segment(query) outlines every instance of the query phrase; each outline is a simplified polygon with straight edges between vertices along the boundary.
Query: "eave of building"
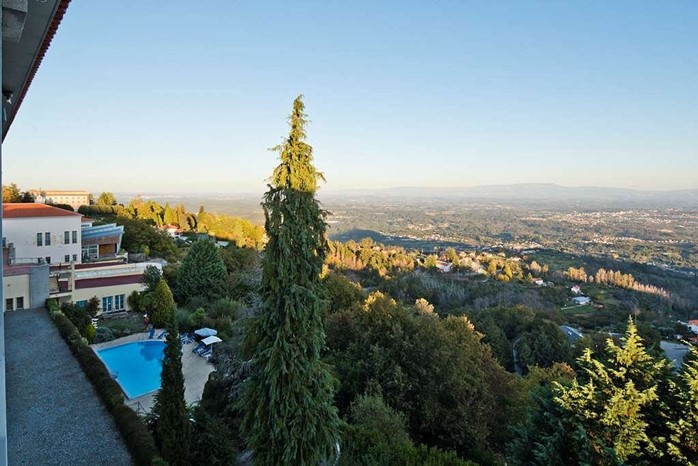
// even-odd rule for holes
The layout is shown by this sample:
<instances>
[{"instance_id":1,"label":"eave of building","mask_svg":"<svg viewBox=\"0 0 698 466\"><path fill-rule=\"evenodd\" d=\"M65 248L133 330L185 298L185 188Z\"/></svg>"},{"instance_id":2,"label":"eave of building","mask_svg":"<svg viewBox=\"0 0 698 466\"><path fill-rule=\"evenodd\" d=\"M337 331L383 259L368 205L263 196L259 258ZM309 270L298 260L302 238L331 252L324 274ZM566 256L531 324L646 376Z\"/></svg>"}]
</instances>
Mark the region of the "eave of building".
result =
<instances>
[{"instance_id":1,"label":"eave of building","mask_svg":"<svg viewBox=\"0 0 698 466\"><path fill-rule=\"evenodd\" d=\"M42 2L30 0L27 4L28 9L19 30L19 42L14 42L5 38L5 34L3 30L2 53L2 89L3 97L2 102L6 117L3 121L3 141L16 115L61 22L71 0L46 0ZM6 2L2 1L4 11ZM10 103L7 99L11 94ZM6 21L3 17L3 26Z\"/></svg>"}]
</instances>

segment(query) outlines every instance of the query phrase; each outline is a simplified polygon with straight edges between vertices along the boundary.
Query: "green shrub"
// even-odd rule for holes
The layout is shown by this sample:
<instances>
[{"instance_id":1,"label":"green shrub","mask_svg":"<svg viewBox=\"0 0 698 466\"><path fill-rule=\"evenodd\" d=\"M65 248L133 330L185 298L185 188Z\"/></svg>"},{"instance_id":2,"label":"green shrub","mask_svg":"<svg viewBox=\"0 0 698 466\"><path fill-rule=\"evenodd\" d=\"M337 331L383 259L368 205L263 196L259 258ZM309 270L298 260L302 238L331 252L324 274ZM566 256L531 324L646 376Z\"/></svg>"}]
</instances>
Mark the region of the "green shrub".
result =
<instances>
[{"instance_id":1,"label":"green shrub","mask_svg":"<svg viewBox=\"0 0 698 466\"><path fill-rule=\"evenodd\" d=\"M191 314L190 319L193 326L197 328L213 326L213 321L208 316L206 312L203 308L199 308Z\"/></svg>"},{"instance_id":2,"label":"green shrub","mask_svg":"<svg viewBox=\"0 0 698 466\"><path fill-rule=\"evenodd\" d=\"M106 408L112 415L119 430L136 465L150 466L158 452L152 436L144 424L135 412L124 404L124 397L121 389L94 351L84 343L80 334L69 318L57 310L57 304L48 300L47 307L52 318L59 332L99 395Z\"/></svg>"},{"instance_id":3,"label":"green shrub","mask_svg":"<svg viewBox=\"0 0 698 466\"><path fill-rule=\"evenodd\" d=\"M205 298L200 296L194 296L188 300L186 306L189 310L194 311L199 308L205 308L209 305L209 301Z\"/></svg>"},{"instance_id":4,"label":"green shrub","mask_svg":"<svg viewBox=\"0 0 698 466\"><path fill-rule=\"evenodd\" d=\"M175 316L178 324L178 328L183 332L186 332L194 330L194 327L191 320L191 313L185 309L176 309Z\"/></svg>"},{"instance_id":5,"label":"green shrub","mask_svg":"<svg viewBox=\"0 0 698 466\"><path fill-rule=\"evenodd\" d=\"M236 319L239 311L244 306L240 303L226 298L221 298L213 302L209 308L208 313L209 316L215 319L224 318L229 318L231 321Z\"/></svg>"},{"instance_id":6,"label":"green shrub","mask_svg":"<svg viewBox=\"0 0 698 466\"><path fill-rule=\"evenodd\" d=\"M113 340L117 338L116 332L112 329L108 327L101 326L96 329L94 343L101 343Z\"/></svg>"},{"instance_id":7,"label":"green shrub","mask_svg":"<svg viewBox=\"0 0 698 466\"><path fill-rule=\"evenodd\" d=\"M208 415L203 408L199 408L194 411L194 416L195 428L192 432L191 447L191 463L205 465L225 465L236 464L237 453L231 440L233 434L225 423L219 418Z\"/></svg>"},{"instance_id":8,"label":"green shrub","mask_svg":"<svg viewBox=\"0 0 698 466\"><path fill-rule=\"evenodd\" d=\"M94 342L96 334L96 330L94 326L90 323L86 328L83 334L84 338L87 339L88 343L90 343Z\"/></svg>"},{"instance_id":9,"label":"green shrub","mask_svg":"<svg viewBox=\"0 0 698 466\"><path fill-rule=\"evenodd\" d=\"M349 423L345 429L343 452L339 462L340 466L397 464L411 466L465 466L474 464L458 458L455 452L441 450L437 448L429 448L423 445L415 446L410 439L407 431L405 415L387 406L379 394L369 396L359 396L351 406L349 414Z\"/></svg>"},{"instance_id":10,"label":"green shrub","mask_svg":"<svg viewBox=\"0 0 698 466\"><path fill-rule=\"evenodd\" d=\"M139 312L139 313L144 311L143 306L143 300L141 295L138 291L134 290L127 298L127 303L131 311Z\"/></svg>"},{"instance_id":11,"label":"green shrub","mask_svg":"<svg viewBox=\"0 0 698 466\"><path fill-rule=\"evenodd\" d=\"M152 436L141 419L133 410L122 403L113 408L112 413L118 428L122 435L133 457L135 463L141 465L150 465L155 457L159 455Z\"/></svg>"}]
</instances>

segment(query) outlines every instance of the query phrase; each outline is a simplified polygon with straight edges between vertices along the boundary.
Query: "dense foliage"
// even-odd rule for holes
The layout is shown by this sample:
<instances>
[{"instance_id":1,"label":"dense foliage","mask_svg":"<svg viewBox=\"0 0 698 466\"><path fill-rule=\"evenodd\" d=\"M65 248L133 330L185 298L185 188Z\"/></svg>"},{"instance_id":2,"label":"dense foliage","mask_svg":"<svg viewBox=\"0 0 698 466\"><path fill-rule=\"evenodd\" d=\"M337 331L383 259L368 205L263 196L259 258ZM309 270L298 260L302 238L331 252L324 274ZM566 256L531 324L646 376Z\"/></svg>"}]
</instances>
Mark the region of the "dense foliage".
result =
<instances>
[{"instance_id":1,"label":"dense foliage","mask_svg":"<svg viewBox=\"0 0 698 466\"><path fill-rule=\"evenodd\" d=\"M144 293L142 300L151 322L157 327L166 327L174 318L174 314L176 305L171 290L164 279L160 279L155 287L153 291Z\"/></svg>"},{"instance_id":2,"label":"dense foliage","mask_svg":"<svg viewBox=\"0 0 698 466\"><path fill-rule=\"evenodd\" d=\"M501 368L466 317L440 318L423 305L413 308L403 306L378 291L369 296L363 305L328 315L326 323L330 361L334 364L341 383L337 398L340 410L345 411L353 400L370 390L379 390L388 405L406 415L411 438L417 442L455 451L467 458L482 460L498 449L507 434L498 427L507 423L514 411L509 410L513 394L513 378Z\"/></svg>"},{"instance_id":3,"label":"dense foliage","mask_svg":"<svg viewBox=\"0 0 698 466\"><path fill-rule=\"evenodd\" d=\"M698 373L695 362L688 362L679 378L673 374L666 359L653 356L645 349L634 324L631 320L620 345L609 339L604 353L596 358L589 349L579 358L577 377L570 383L554 382L551 387L541 389L536 396L536 401L527 421L516 429L516 436L510 447L510 455L515 464L568 464L577 463L600 464L693 464L698 459L695 440L696 410L695 388L698 384Z\"/></svg>"},{"instance_id":4,"label":"dense foliage","mask_svg":"<svg viewBox=\"0 0 698 466\"><path fill-rule=\"evenodd\" d=\"M184 232L205 234L210 237L233 242L237 247L248 247L259 248L263 245L264 237L264 231L262 227L242 218L223 214L217 214L206 212L202 205L198 213L187 212L181 203L171 208L168 203L164 206L153 200L144 200L137 196L127 205L116 204L111 193L101 193L106 196L102 203L98 201L95 205L81 206L79 212L87 216L98 217L125 225L127 229L124 240L127 244L123 247L130 252L142 252L143 246L148 246L154 255L163 246L157 242L155 248L149 243L156 239L137 227L150 226L152 231L160 232L153 227L177 226ZM160 231L173 245L175 241L164 232Z\"/></svg>"}]
</instances>

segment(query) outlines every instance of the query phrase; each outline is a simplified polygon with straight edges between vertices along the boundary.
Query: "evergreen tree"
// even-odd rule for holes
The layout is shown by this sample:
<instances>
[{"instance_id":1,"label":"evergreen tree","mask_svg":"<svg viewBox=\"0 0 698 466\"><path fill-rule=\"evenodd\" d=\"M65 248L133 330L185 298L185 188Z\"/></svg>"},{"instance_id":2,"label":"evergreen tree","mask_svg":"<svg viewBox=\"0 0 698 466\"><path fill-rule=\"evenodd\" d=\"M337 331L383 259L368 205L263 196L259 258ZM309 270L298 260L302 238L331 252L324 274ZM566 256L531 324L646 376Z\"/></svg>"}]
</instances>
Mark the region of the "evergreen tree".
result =
<instances>
[{"instance_id":1,"label":"evergreen tree","mask_svg":"<svg viewBox=\"0 0 698 466\"><path fill-rule=\"evenodd\" d=\"M142 284L146 285L148 292L153 291L156 287L162 277L162 272L157 266L153 265L148 265L145 269L140 281Z\"/></svg>"},{"instance_id":2,"label":"evergreen tree","mask_svg":"<svg viewBox=\"0 0 698 466\"><path fill-rule=\"evenodd\" d=\"M592 358L591 350L587 350L578 361L581 371L580 380L575 380L570 387L558 386L560 393L554 400L563 408L569 412L583 425L591 440L599 446L604 445L612 447L621 462L638 462L645 461L658 465L663 454L666 437L667 409L659 395L667 384L668 372L668 360L653 357L646 351L633 321L629 319L628 328L620 346L608 339L605 359Z\"/></svg>"},{"instance_id":3,"label":"evergreen tree","mask_svg":"<svg viewBox=\"0 0 698 466\"><path fill-rule=\"evenodd\" d=\"M145 303L150 315L151 322L156 326L166 326L170 320L174 317L175 304L171 290L164 279L160 279L152 292L145 293Z\"/></svg>"},{"instance_id":4,"label":"evergreen tree","mask_svg":"<svg viewBox=\"0 0 698 466\"><path fill-rule=\"evenodd\" d=\"M188 464L188 456L190 441L190 431L189 416L184 398L184 379L182 371L181 350L181 342L178 335L176 320L172 317L168 320L166 341L161 376L161 388L155 397L155 404L153 409L156 416L156 434L159 441L162 457L172 466L184 466Z\"/></svg>"},{"instance_id":5,"label":"evergreen tree","mask_svg":"<svg viewBox=\"0 0 698 466\"><path fill-rule=\"evenodd\" d=\"M174 223L176 223L176 219L175 214L168 203L166 203L163 213L163 223L166 225L170 225Z\"/></svg>"},{"instance_id":6,"label":"evergreen tree","mask_svg":"<svg viewBox=\"0 0 698 466\"><path fill-rule=\"evenodd\" d=\"M514 465L560 466L578 464L615 465L619 463L613 450L601 442L592 443L582 424L557 404L554 399L554 393L548 386L544 385L531 392L532 401L526 421L512 428L514 438L507 446L508 460Z\"/></svg>"},{"instance_id":7,"label":"evergreen tree","mask_svg":"<svg viewBox=\"0 0 698 466\"><path fill-rule=\"evenodd\" d=\"M199 240L194 243L187 255L183 260L177 274L177 287L178 295L187 300L196 297L202 297L209 300L213 300L221 296L227 275L225 265L217 247L211 240Z\"/></svg>"},{"instance_id":8,"label":"evergreen tree","mask_svg":"<svg viewBox=\"0 0 698 466\"><path fill-rule=\"evenodd\" d=\"M324 179L312 163L312 147L305 142L307 121L301 96L294 101L290 122L290 134L282 144L274 148L280 155L280 164L275 168L269 189L264 195L265 229L269 239L264 253L262 286L263 310L246 334L245 348L253 360L252 374L246 383L240 406L244 411L243 430L247 436L249 446L255 453L255 464L294 465L316 465L324 458L329 457L338 438L338 417L333 402L333 378L328 367L322 362L320 356L325 340L322 318L324 304L320 275L326 251L326 225L323 212L315 196L319 179Z\"/></svg>"},{"instance_id":9,"label":"evergreen tree","mask_svg":"<svg viewBox=\"0 0 698 466\"><path fill-rule=\"evenodd\" d=\"M118 204L117 203L114 194L110 192L102 192L98 197L96 201L96 205L106 206L110 206Z\"/></svg>"},{"instance_id":10,"label":"evergreen tree","mask_svg":"<svg viewBox=\"0 0 698 466\"><path fill-rule=\"evenodd\" d=\"M698 464L698 349L692 346L690 357L685 358L683 367L678 381L671 384L671 390L677 402L677 414L669 425L671 433L668 447L669 455L678 464Z\"/></svg>"}]
</instances>

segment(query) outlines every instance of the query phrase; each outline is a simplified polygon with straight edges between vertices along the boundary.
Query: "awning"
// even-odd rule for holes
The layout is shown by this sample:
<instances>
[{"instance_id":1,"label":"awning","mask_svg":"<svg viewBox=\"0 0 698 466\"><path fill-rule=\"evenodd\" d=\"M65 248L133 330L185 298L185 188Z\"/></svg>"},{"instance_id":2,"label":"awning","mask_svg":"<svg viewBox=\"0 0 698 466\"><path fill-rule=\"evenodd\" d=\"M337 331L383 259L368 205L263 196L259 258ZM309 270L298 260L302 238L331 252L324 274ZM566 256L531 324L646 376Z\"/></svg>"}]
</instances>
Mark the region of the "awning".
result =
<instances>
[{"instance_id":1,"label":"awning","mask_svg":"<svg viewBox=\"0 0 698 466\"><path fill-rule=\"evenodd\" d=\"M202 328L197 330L193 333L201 337L208 337L212 336L217 335L217 331L215 329L207 328Z\"/></svg>"},{"instance_id":2,"label":"awning","mask_svg":"<svg viewBox=\"0 0 698 466\"><path fill-rule=\"evenodd\" d=\"M210 345L216 343L222 342L222 341L219 337L215 336L210 336L202 340L202 344L203 343L206 345Z\"/></svg>"}]
</instances>

